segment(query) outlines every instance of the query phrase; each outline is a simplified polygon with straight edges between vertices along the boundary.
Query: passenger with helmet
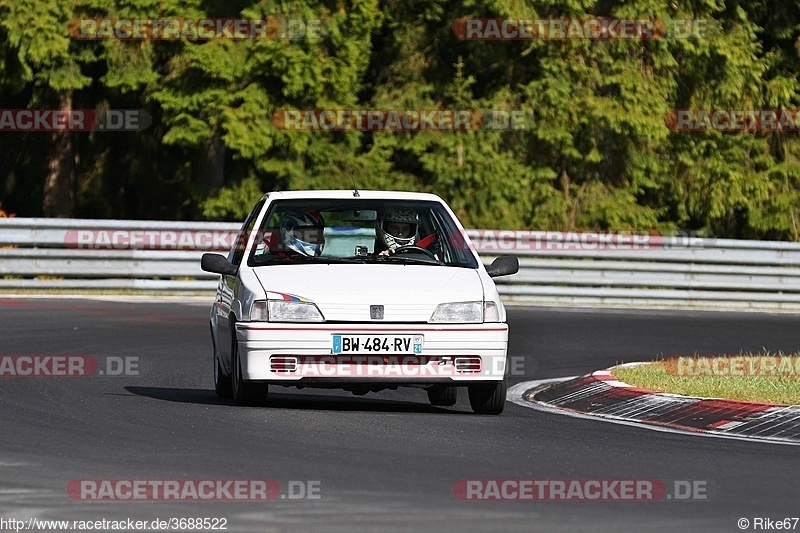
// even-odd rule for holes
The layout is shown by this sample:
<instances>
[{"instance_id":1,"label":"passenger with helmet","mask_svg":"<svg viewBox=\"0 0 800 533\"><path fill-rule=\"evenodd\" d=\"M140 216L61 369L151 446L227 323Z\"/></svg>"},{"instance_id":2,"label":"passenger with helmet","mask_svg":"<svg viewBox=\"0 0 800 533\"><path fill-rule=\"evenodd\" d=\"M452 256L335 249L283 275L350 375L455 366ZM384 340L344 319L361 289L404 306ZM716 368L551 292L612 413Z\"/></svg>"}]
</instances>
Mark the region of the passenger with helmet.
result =
<instances>
[{"instance_id":1,"label":"passenger with helmet","mask_svg":"<svg viewBox=\"0 0 800 533\"><path fill-rule=\"evenodd\" d=\"M325 242L324 235L325 221L319 211L290 210L283 214L279 223L279 229L277 241L270 248L271 252L282 258L290 258L299 256L318 257L322 254Z\"/></svg>"}]
</instances>

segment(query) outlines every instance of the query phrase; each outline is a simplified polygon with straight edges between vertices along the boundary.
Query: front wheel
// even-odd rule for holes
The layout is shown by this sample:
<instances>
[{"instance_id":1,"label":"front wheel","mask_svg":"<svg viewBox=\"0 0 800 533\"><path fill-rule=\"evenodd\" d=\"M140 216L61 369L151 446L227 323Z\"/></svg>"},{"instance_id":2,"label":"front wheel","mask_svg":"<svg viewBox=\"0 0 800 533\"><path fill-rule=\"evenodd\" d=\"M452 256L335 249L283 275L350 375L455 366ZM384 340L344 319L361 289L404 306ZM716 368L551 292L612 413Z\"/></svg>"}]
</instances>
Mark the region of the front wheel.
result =
<instances>
[{"instance_id":1,"label":"front wheel","mask_svg":"<svg viewBox=\"0 0 800 533\"><path fill-rule=\"evenodd\" d=\"M507 391L507 384L505 378L503 381L482 383L468 386L468 393L471 407L476 414L486 414L497 415L503 412L506 401Z\"/></svg>"},{"instance_id":2,"label":"front wheel","mask_svg":"<svg viewBox=\"0 0 800 533\"><path fill-rule=\"evenodd\" d=\"M239 405L254 406L261 406L265 404L268 396L268 384L255 383L244 380L241 365L241 359L239 355L238 345L238 341L234 338L232 353L232 393L235 403Z\"/></svg>"},{"instance_id":3,"label":"front wheel","mask_svg":"<svg viewBox=\"0 0 800 533\"><path fill-rule=\"evenodd\" d=\"M231 376L224 376L219 359L215 351L213 355L214 363L214 381L215 391L218 397L223 398L231 398L232 394L232 380Z\"/></svg>"}]
</instances>

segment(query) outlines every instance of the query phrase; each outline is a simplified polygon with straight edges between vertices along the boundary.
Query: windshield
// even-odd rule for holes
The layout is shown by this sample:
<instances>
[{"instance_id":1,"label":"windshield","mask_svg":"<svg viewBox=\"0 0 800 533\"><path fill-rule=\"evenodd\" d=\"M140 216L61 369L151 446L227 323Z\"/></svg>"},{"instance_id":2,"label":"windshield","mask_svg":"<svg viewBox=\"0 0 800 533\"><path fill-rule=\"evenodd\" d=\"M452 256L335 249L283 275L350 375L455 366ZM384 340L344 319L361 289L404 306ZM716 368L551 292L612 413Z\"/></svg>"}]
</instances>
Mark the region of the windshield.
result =
<instances>
[{"instance_id":1,"label":"windshield","mask_svg":"<svg viewBox=\"0 0 800 533\"><path fill-rule=\"evenodd\" d=\"M436 201L366 200L355 199L285 200L272 203L260 227L248 262L250 266L293 263L324 262L396 264L405 263L474 268L478 267L477 261L465 242L461 231L445 208Z\"/></svg>"}]
</instances>

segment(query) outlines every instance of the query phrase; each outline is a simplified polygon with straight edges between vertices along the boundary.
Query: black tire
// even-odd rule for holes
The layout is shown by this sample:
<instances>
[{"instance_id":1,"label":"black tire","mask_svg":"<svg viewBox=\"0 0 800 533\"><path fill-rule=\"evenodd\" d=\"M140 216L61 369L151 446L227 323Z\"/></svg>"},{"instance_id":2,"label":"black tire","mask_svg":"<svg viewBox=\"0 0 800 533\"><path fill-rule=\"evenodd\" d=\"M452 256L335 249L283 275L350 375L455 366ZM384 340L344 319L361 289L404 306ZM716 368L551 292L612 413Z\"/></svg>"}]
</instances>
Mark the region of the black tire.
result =
<instances>
[{"instance_id":1,"label":"black tire","mask_svg":"<svg viewBox=\"0 0 800 533\"><path fill-rule=\"evenodd\" d=\"M213 355L214 363L214 378L215 392L218 397L228 399L232 397L232 380L231 376L225 376L215 350Z\"/></svg>"},{"instance_id":2,"label":"black tire","mask_svg":"<svg viewBox=\"0 0 800 533\"><path fill-rule=\"evenodd\" d=\"M232 395L234 400L237 405L250 406L262 406L266 403L268 396L268 384L250 382L243 379L241 369L238 347L238 341L234 338L232 349Z\"/></svg>"},{"instance_id":3,"label":"black tire","mask_svg":"<svg viewBox=\"0 0 800 533\"><path fill-rule=\"evenodd\" d=\"M431 405L438 406L449 407L456 404L458 395L458 388L454 386L449 386L437 385L427 390L428 398Z\"/></svg>"},{"instance_id":4,"label":"black tire","mask_svg":"<svg viewBox=\"0 0 800 533\"><path fill-rule=\"evenodd\" d=\"M476 414L486 414L497 415L503 412L506 401L507 391L507 384L505 378L503 381L478 384L468 386L468 393L471 407Z\"/></svg>"}]
</instances>

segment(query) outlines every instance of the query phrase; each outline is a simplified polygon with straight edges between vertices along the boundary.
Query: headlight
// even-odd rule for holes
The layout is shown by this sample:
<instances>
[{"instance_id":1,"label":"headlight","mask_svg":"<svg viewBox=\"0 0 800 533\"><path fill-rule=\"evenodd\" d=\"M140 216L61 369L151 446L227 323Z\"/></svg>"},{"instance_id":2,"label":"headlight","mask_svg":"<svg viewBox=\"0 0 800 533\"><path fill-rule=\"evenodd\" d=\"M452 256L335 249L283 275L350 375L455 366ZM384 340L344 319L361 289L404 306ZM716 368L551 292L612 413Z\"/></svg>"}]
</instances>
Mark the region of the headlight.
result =
<instances>
[{"instance_id":1,"label":"headlight","mask_svg":"<svg viewBox=\"0 0 800 533\"><path fill-rule=\"evenodd\" d=\"M458 303L447 303L438 305L429 322L436 323L479 323L483 322L483 302L460 302Z\"/></svg>"},{"instance_id":2,"label":"headlight","mask_svg":"<svg viewBox=\"0 0 800 533\"><path fill-rule=\"evenodd\" d=\"M323 322L324 318L320 311L314 303L308 302L298 302L275 300L268 300L269 320L275 322Z\"/></svg>"}]
</instances>

